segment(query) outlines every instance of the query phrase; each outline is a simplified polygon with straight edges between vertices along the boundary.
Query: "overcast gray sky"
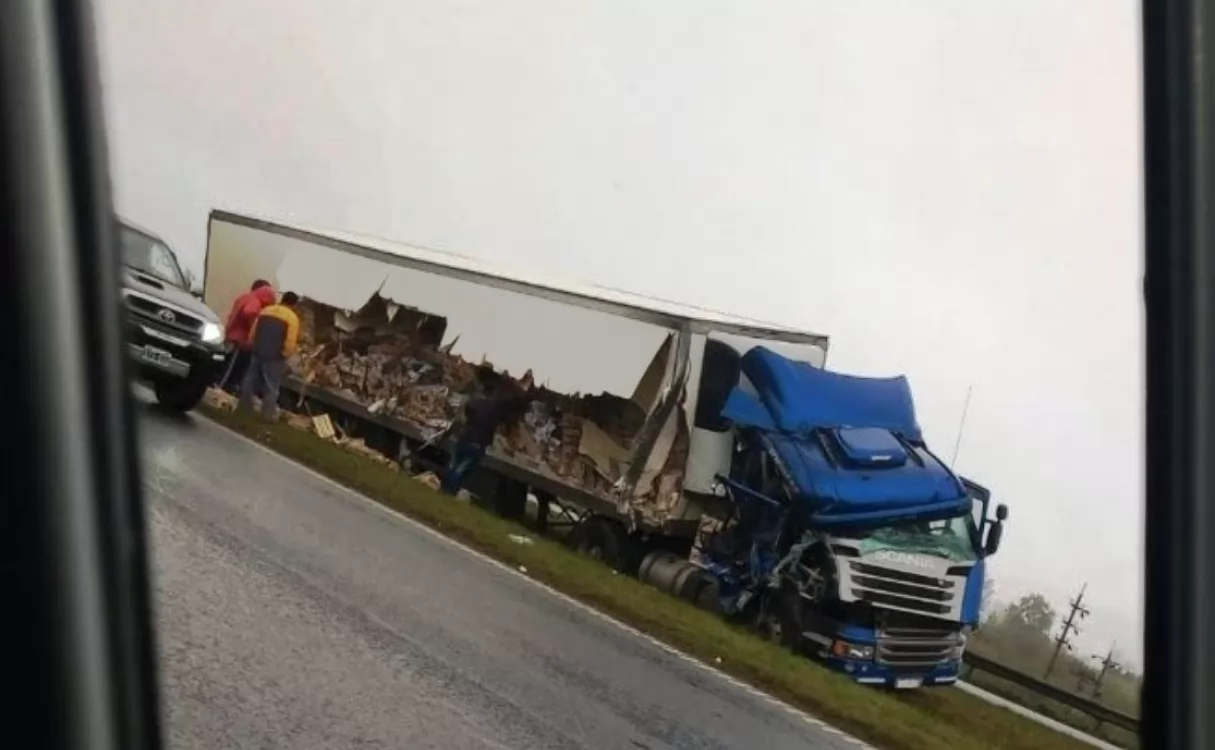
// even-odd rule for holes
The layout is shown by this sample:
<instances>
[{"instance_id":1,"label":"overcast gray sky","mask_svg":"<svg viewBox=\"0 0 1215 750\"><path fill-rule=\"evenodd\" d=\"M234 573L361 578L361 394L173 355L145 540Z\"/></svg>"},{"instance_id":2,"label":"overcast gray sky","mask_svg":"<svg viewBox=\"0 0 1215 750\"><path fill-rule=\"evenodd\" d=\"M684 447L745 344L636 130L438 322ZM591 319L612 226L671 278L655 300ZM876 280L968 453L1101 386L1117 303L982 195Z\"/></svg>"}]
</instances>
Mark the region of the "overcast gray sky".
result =
<instances>
[{"instance_id":1,"label":"overcast gray sky","mask_svg":"<svg viewBox=\"0 0 1215 750\"><path fill-rule=\"evenodd\" d=\"M221 207L390 238L809 328L832 335L831 368L867 374L908 374L930 445L951 454L968 385L974 389L957 467L986 484L1012 509L1005 545L993 565L1002 599L1038 589L1059 606L1086 580L1093 610L1082 645L1103 650L1114 638L1137 661L1141 628L1142 361L1139 55L1137 3L1130 0L1021 0L1015 3L873 0L706 0L658 3L642 0L345 0L109 0L98 5L110 140L119 211L164 235L200 272L208 210Z\"/></svg>"}]
</instances>

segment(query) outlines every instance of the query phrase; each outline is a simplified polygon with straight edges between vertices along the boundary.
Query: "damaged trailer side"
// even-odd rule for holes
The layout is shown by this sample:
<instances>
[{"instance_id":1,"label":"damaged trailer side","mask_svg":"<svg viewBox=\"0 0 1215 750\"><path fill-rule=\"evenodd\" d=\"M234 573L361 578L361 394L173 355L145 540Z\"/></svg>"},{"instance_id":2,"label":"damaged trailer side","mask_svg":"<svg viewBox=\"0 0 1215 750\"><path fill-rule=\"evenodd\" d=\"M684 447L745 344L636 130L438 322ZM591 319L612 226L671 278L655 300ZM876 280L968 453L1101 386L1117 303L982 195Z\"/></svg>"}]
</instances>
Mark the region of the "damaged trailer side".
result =
<instances>
[{"instance_id":1,"label":"damaged trailer side","mask_svg":"<svg viewBox=\"0 0 1215 750\"><path fill-rule=\"evenodd\" d=\"M712 474L722 459L720 441L696 422L696 404L703 398L710 340L771 341L811 349L825 357L827 338L726 314L597 287L550 282L535 275L505 273L474 259L355 235L309 230L217 210L210 215L204 289L207 304L223 310L258 277L303 296L301 346L286 387L301 404L307 399L398 433L407 446L400 455L422 455L445 442L441 436L465 403L497 378L532 379L536 385L530 410L517 427L501 431L482 468L499 479L488 491L541 494L615 520L623 531L692 539L706 506L696 491L685 493L688 467L700 463L699 475Z\"/></svg>"},{"instance_id":2,"label":"damaged trailer side","mask_svg":"<svg viewBox=\"0 0 1215 750\"><path fill-rule=\"evenodd\" d=\"M497 459L569 489L588 493L611 504L623 515L642 508L651 521L676 502L687 442L686 430L681 434L673 389L653 387L681 375L675 335L666 336L629 399L605 392L596 395L568 394L540 385L532 388L529 408L519 423L500 429L489 452ZM385 315L394 305L378 295L353 316L306 295L301 304L301 348L292 365L301 389L324 390L364 407L368 414L391 418L412 428L409 433L428 443L444 433L458 417L467 400L511 373L497 369L486 359L475 363L453 352L455 342L422 333L442 330L444 321L412 309ZM535 377L530 370L517 379L527 383Z\"/></svg>"}]
</instances>

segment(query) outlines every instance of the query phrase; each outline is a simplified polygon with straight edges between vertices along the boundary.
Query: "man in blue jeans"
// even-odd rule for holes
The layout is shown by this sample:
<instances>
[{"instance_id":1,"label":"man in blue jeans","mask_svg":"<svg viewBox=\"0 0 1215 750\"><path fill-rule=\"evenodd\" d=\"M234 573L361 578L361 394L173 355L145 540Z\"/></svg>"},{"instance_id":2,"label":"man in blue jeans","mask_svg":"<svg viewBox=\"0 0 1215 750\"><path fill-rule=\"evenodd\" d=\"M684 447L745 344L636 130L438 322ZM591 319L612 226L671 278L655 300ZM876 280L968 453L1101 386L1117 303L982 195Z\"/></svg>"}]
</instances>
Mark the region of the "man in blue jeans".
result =
<instances>
[{"instance_id":1,"label":"man in blue jeans","mask_svg":"<svg viewBox=\"0 0 1215 750\"><path fill-rule=\"evenodd\" d=\"M241 383L237 410L244 411L251 410L254 396L261 396L261 416L265 419L272 421L277 417L277 404L280 386L288 368L287 361L295 352L298 346L300 322L294 308L300 298L293 292L287 292L282 295L281 301L263 308L255 319L250 335L250 361Z\"/></svg>"},{"instance_id":2,"label":"man in blue jeans","mask_svg":"<svg viewBox=\"0 0 1215 750\"><path fill-rule=\"evenodd\" d=\"M472 399L466 404L464 412L464 423L454 446L449 463L440 484L440 491L449 495L456 495L464 481L480 464L500 425L513 423L522 417L531 402L528 393L507 380L503 380L488 395Z\"/></svg>"}]
</instances>

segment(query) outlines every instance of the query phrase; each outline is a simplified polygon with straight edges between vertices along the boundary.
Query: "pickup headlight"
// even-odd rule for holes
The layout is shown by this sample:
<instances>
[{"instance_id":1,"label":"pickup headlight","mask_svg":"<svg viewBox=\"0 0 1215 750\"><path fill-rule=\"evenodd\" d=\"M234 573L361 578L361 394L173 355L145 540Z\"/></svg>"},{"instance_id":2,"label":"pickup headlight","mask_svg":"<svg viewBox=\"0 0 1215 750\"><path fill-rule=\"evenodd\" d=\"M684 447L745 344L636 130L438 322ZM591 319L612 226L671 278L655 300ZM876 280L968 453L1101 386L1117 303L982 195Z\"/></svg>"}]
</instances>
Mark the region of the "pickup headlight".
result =
<instances>
[{"instance_id":1,"label":"pickup headlight","mask_svg":"<svg viewBox=\"0 0 1215 750\"><path fill-rule=\"evenodd\" d=\"M223 331L221 327L215 323L208 322L203 325L201 332L201 340L205 343L220 343L223 338Z\"/></svg>"}]
</instances>

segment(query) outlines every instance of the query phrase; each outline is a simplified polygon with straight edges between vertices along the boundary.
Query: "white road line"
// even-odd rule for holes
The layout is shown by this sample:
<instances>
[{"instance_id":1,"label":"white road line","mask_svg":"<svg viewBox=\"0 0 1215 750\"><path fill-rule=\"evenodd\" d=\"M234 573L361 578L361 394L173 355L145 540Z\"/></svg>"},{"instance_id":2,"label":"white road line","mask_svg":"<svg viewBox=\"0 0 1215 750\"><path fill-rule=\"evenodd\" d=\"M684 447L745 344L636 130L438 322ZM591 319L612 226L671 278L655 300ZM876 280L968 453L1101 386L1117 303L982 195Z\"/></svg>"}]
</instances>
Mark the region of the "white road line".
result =
<instances>
[{"instance_id":1,"label":"white road line","mask_svg":"<svg viewBox=\"0 0 1215 750\"><path fill-rule=\"evenodd\" d=\"M396 511L366 496L235 431L224 427L208 417L195 413L204 422L214 429L236 437L281 460L375 509L481 561L519 578L578 609L647 642L679 659L719 678L729 684L771 704L820 731L840 737L863 750L877 750L871 746L781 700L733 677L728 674L574 598L522 573L516 569L459 542L418 521Z\"/></svg>"}]
</instances>

